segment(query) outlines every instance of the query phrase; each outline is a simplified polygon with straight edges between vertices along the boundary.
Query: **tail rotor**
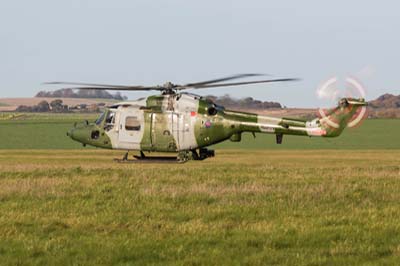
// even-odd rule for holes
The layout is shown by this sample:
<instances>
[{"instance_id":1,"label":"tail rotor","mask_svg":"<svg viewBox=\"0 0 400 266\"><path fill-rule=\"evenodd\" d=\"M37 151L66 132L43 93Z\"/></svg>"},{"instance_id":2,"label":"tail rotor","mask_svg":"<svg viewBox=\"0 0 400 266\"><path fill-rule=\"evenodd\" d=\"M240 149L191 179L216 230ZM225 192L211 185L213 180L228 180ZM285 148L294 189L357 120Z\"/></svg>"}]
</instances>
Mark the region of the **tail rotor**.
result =
<instances>
[{"instance_id":1,"label":"tail rotor","mask_svg":"<svg viewBox=\"0 0 400 266\"><path fill-rule=\"evenodd\" d=\"M316 92L317 96L320 100L326 100L330 102L335 101L338 107L331 109L318 108L318 116L321 122L324 122L328 127L339 129L337 128L345 127L352 128L360 126L367 116L367 109L365 100L366 94L366 90L360 81L353 77L349 76L343 80L343 86L340 86L339 78L333 77L322 83ZM346 119L343 119L343 115L346 115ZM339 111L341 115L338 115Z\"/></svg>"}]
</instances>

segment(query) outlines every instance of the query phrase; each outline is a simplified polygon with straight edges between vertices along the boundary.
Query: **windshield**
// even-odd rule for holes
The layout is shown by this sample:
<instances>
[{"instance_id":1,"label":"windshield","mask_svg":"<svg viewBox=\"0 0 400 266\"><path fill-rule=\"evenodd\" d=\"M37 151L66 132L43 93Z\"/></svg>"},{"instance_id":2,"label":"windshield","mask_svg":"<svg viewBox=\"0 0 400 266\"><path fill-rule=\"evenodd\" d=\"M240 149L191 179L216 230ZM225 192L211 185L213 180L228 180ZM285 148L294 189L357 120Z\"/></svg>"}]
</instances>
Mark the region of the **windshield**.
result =
<instances>
[{"instance_id":1,"label":"windshield","mask_svg":"<svg viewBox=\"0 0 400 266\"><path fill-rule=\"evenodd\" d=\"M100 116L96 121L96 123L95 121L96 125L100 125L104 119L104 118L106 114L106 112L103 112Z\"/></svg>"}]
</instances>

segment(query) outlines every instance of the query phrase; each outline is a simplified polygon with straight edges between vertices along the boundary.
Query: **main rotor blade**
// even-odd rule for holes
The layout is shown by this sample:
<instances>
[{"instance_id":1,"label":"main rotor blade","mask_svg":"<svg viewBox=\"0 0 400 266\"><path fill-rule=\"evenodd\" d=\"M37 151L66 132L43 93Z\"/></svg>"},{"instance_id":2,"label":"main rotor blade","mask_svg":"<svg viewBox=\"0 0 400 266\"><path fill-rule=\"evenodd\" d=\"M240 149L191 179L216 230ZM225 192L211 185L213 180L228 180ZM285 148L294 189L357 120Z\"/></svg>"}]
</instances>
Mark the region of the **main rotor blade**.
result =
<instances>
[{"instance_id":1,"label":"main rotor blade","mask_svg":"<svg viewBox=\"0 0 400 266\"><path fill-rule=\"evenodd\" d=\"M119 91L144 91L157 90L162 91L166 89L163 87L153 87L135 86L131 86L111 87L102 87L88 86L86 87L77 87L63 88L65 89L69 89L88 90L101 90L106 91L104 90Z\"/></svg>"},{"instance_id":2,"label":"main rotor blade","mask_svg":"<svg viewBox=\"0 0 400 266\"><path fill-rule=\"evenodd\" d=\"M161 86L141 86L119 85L95 84L91 83L73 82L61 82L59 81L42 83L49 85L67 85L78 86L76 87L70 87L64 89L94 90L101 90L124 91L143 91L156 90L160 91L169 90L174 90L197 89L207 88L222 87L264 83L281 82L294 81L299 80L294 78L276 79L263 80L253 81L237 82L227 83L218 83L220 82L242 78L248 77L261 76L266 74L259 74L251 73L249 74L240 74L217 79L194 83L190 83L185 85L176 85L171 83Z\"/></svg>"},{"instance_id":3,"label":"main rotor blade","mask_svg":"<svg viewBox=\"0 0 400 266\"><path fill-rule=\"evenodd\" d=\"M194 87L213 83L217 83L225 81L243 78L247 77L264 76L267 74L262 74L250 73L248 74L239 74L216 79L205 81L193 83L189 83L184 85L179 85L176 87Z\"/></svg>"},{"instance_id":4,"label":"main rotor blade","mask_svg":"<svg viewBox=\"0 0 400 266\"><path fill-rule=\"evenodd\" d=\"M283 79L277 79L261 80L255 81L241 82L229 83L215 84L211 84L201 85L191 86L187 88L188 89L195 88L193 89L211 88L220 87L235 86L253 84L267 83L278 82L284 82L293 81L297 81L300 79L294 78L285 78ZM181 88L177 88L177 89L181 89ZM185 88L182 88L182 89L186 89Z\"/></svg>"},{"instance_id":5,"label":"main rotor blade","mask_svg":"<svg viewBox=\"0 0 400 266\"><path fill-rule=\"evenodd\" d=\"M45 82L41 84L48 85L70 85L83 86L100 87L108 87L108 88L112 87L116 87L120 88L129 87L128 85L116 85L98 84L89 83L75 82L68 82L60 81L57 81L53 82Z\"/></svg>"},{"instance_id":6,"label":"main rotor blade","mask_svg":"<svg viewBox=\"0 0 400 266\"><path fill-rule=\"evenodd\" d=\"M163 90L164 88L160 86L140 86L118 85L96 84L91 83L73 82L61 82L55 81L57 82L46 82L42 84L51 85L76 85L79 87L74 87L64 88L67 89L71 89L90 90L103 90L126 91L155 90Z\"/></svg>"}]
</instances>

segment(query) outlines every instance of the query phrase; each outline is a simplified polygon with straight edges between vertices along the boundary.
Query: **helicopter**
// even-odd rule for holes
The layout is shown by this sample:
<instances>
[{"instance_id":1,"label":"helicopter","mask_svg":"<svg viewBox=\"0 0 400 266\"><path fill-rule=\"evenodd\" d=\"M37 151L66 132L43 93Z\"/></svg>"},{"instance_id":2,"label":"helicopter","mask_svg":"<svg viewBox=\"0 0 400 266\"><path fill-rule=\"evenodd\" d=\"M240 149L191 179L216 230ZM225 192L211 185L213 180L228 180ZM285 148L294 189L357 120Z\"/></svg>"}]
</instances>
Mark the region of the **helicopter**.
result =
<instances>
[{"instance_id":1,"label":"helicopter","mask_svg":"<svg viewBox=\"0 0 400 266\"><path fill-rule=\"evenodd\" d=\"M330 138L339 136L350 123L364 113L367 103L363 98L341 98L336 108L329 109L322 117L308 121L296 118L277 118L246 112L230 110L204 97L183 91L190 89L198 89L293 81L299 80L293 78L271 79L265 79L250 81L230 82L234 80L258 76L263 74L240 74L211 80L180 85L168 82L163 85L149 86L114 85L68 82L49 82L45 84L60 85L69 85L71 89L92 90L138 91L159 91L159 94L132 101L125 101L108 106L95 122L75 123L74 127L67 132L67 136L73 140L83 144L101 148L127 151L119 162L154 160L173 160L179 162L185 162L189 160L203 160L216 155L214 151L207 147L227 140L240 143L242 134L246 132L271 134L275 135L277 144L281 144L285 135L293 135ZM145 155L145 152L173 153L177 156L158 157ZM127 159L130 151L137 151L141 155L135 155L133 160Z\"/></svg>"}]
</instances>

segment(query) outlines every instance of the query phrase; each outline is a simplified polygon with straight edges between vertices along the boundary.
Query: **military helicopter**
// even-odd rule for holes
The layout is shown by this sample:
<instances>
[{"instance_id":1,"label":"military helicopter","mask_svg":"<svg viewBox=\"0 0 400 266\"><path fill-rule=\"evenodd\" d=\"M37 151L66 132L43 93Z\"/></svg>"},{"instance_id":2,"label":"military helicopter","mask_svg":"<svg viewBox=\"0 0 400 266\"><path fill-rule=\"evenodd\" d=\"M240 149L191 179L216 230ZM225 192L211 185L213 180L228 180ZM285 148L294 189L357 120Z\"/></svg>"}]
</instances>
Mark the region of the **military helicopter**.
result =
<instances>
[{"instance_id":1,"label":"military helicopter","mask_svg":"<svg viewBox=\"0 0 400 266\"><path fill-rule=\"evenodd\" d=\"M295 81L293 78L256 80L252 81L226 82L238 79L259 76L262 74L240 74L221 78L199 82L179 85L168 82L161 86L138 86L116 85L64 82L50 82L46 84L75 86L72 89L95 90L140 91L159 91L160 94L132 101L121 102L108 107L94 123L75 123L74 127L66 134L71 138L83 144L101 148L122 150L127 151L120 162L152 160L164 160L171 159L178 162L185 162L189 160L203 160L215 155L214 151L207 148L212 145L227 140L240 143L242 132L275 134L276 138L276 143L281 145L284 135L318 136L327 138L339 136L347 125L354 119L367 104L363 98L343 98L339 100L338 106L325 112L323 117L309 121L292 118L277 118L239 111L229 110L201 96L182 91L189 89L199 89L267 83ZM178 154L174 157L164 157L146 156L145 152L164 152ZM135 155L133 160L128 159L129 151L137 151L141 155Z\"/></svg>"}]
</instances>

